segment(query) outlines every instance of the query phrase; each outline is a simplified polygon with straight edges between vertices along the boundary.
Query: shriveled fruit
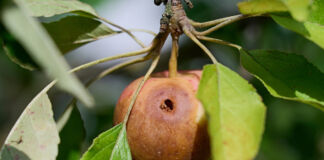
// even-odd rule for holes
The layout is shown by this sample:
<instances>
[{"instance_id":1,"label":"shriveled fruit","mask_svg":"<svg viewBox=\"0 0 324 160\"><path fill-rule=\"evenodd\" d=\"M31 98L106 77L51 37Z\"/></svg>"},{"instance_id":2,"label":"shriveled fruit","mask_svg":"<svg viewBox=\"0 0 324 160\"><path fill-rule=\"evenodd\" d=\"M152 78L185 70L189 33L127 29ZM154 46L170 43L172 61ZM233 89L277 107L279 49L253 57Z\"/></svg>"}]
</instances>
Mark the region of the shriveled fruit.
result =
<instances>
[{"instance_id":1,"label":"shriveled fruit","mask_svg":"<svg viewBox=\"0 0 324 160\"><path fill-rule=\"evenodd\" d=\"M202 105L195 97L201 76L201 71L188 71L179 73L176 78L168 78L168 72L163 72L153 75L145 84L137 98L129 118L127 125L128 140L134 160L204 160L209 158L210 154L208 133L207 132L207 125ZM114 115L114 125L122 122L129 106L131 98L142 78L139 78L130 84L123 92L118 102Z\"/></svg>"}]
</instances>

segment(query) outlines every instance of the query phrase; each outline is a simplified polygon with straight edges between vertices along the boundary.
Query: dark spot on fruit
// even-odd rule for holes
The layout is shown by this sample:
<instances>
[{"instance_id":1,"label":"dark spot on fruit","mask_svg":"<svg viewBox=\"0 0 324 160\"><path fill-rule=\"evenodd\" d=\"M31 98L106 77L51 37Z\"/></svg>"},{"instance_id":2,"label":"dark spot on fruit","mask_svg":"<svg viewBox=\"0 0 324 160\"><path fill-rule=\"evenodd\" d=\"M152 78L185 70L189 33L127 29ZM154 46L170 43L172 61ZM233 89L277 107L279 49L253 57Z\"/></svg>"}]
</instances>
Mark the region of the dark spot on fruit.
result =
<instances>
[{"instance_id":1,"label":"dark spot on fruit","mask_svg":"<svg viewBox=\"0 0 324 160\"><path fill-rule=\"evenodd\" d=\"M172 101L169 99L165 99L167 100L164 100L162 104L160 106L161 109L165 111L170 112L174 109L174 105Z\"/></svg>"}]
</instances>

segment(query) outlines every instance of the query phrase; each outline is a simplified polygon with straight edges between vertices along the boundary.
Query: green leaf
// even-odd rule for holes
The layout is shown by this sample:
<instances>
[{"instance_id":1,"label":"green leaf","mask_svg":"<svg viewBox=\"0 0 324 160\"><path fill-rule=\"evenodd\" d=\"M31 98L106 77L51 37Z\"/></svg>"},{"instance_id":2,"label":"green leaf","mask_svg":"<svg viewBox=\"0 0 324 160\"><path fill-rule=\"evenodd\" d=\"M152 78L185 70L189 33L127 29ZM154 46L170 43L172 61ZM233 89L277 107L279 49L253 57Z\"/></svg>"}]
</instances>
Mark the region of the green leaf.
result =
<instances>
[{"instance_id":1,"label":"green leaf","mask_svg":"<svg viewBox=\"0 0 324 160\"><path fill-rule=\"evenodd\" d=\"M324 26L320 24L307 21L305 22L299 22L292 19L288 17L278 16L272 15L272 17L276 22L282 26L299 34L312 41L324 49Z\"/></svg>"},{"instance_id":2,"label":"green leaf","mask_svg":"<svg viewBox=\"0 0 324 160\"><path fill-rule=\"evenodd\" d=\"M297 101L309 104L314 106L324 111L324 74L320 70L310 63L303 57L299 55L285 53L277 51L273 51L257 50L248 52L241 49L241 62L245 69L246 69L261 81L272 95L276 97L291 100Z\"/></svg>"},{"instance_id":3,"label":"green leaf","mask_svg":"<svg viewBox=\"0 0 324 160\"><path fill-rule=\"evenodd\" d=\"M299 21L303 21L307 19L309 15L310 9L310 7L313 2L313 0L282 0L287 7L294 18Z\"/></svg>"},{"instance_id":4,"label":"green leaf","mask_svg":"<svg viewBox=\"0 0 324 160\"><path fill-rule=\"evenodd\" d=\"M216 160L220 159L223 160L250 160L254 158L258 151L264 129L265 117L265 107L262 102L260 97L249 83L237 74L219 63L215 65L209 65L205 66L197 95L206 110L208 118L209 133L211 137L212 155L213 159Z\"/></svg>"},{"instance_id":5,"label":"green leaf","mask_svg":"<svg viewBox=\"0 0 324 160\"><path fill-rule=\"evenodd\" d=\"M81 160L100 160L104 159L115 160L130 160L132 159L129 147L127 140L126 127L124 124L120 124L116 126L98 136L90 147L88 151L84 154Z\"/></svg>"},{"instance_id":6,"label":"green leaf","mask_svg":"<svg viewBox=\"0 0 324 160\"><path fill-rule=\"evenodd\" d=\"M58 123L58 129L63 128L60 132L61 143L59 145L59 153L57 159L62 160L79 160L81 156L81 148L86 135L85 132L83 121L81 117L80 113L75 103L68 107L63 116L62 115L63 119L60 119Z\"/></svg>"},{"instance_id":7,"label":"green leaf","mask_svg":"<svg viewBox=\"0 0 324 160\"><path fill-rule=\"evenodd\" d=\"M48 23L43 24L55 42L62 53L65 53L90 42L92 42L106 37L117 33L108 27L100 22L96 20L85 17L77 16L68 16L63 18L56 22Z\"/></svg>"},{"instance_id":8,"label":"green leaf","mask_svg":"<svg viewBox=\"0 0 324 160\"><path fill-rule=\"evenodd\" d=\"M43 3L54 3L59 6L63 9L69 9L65 11L60 10L56 10L54 5L53 11L47 10L43 10L47 12L43 14L56 11L54 15L61 13L61 15L48 18L40 18L45 28L52 38L59 49L64 54L70 51L88 43L104 38L117 33L99 21L93 18L89 18L89 16L84 16L85 14L73 14L66 14L73 12L69 12L73 7L68 8L64 7L65 2L61 4L57 4L56 0L46 1L35 1L31 0L33 1L28 1L30 8L36 10L31 6L36 6L43 5ZM9 58L15 63L26 69L31 70L38 68L38 67L29 56L19 42L13 39L15 38L4 39L9 36L0 36L4 37L3 46ZM72 3L81 4L81 6L86 6L91 7L80 2L74 0L67 3ZM75 8L79 5L71 5ZM83 8L79 7L81 9Z\"/></svg>"},{"instance_id":9,"label":"green leaf","mask_svg":"<svg viewBox=\"0 0 324 160\"><path fill-rule=\"evenodd\" d=\"M6 54L12 62L16 63L17 64L21 67L28 70L32 70L31 71L39 68L39 67L32 59L27 52L23 47L5 28L1 23L0 25L0 43L2 46Z\"/></svg>"},{"instance_id":10,"label":"green leaf","mask_svg":"<svg viewBox=\"0 0 324 160\"><path fill-rule=\"evenodd\" d=\"M284 12L289 11L295 19L299 21L303 21L307 19L310 10L310 6L312 2L312 0L251 0L247 1L238 3L238 6L241 13L246 14L261 14L277 12Z\"/></svg>"},{"instance_id":11,"label":"green leaf","mask_svg":"<svg viewBox=\"0 0 324 160\"><path fill-rule=\"evenodd\" d=\"M44 25L51 36L60 50L65 53L81 46L90 42L101 39L114 33L116 33L108 27L97 20L95 20L99 18L95 10L89 5L85 3L81 2L77 0L23 0L27 2L27 6L31 9L32 16L41 18L48 17L60 16L73 13L71 14L75 16L69 16L61 19L57 22L44 23Z\"/></svg>"},{"instance_id":12,"label":"green leaf","mask_svg":"<svg viewBox=\"0 0 324 160\"><path fill-rule=\"evenodd\" d=\"M26 108L19 118L6 139L0 154L0 159L3 160L46 160L55 160L58 152L58 145L60 141L58 133L55 122L53 117L52 106L47 94L48 89L52 87L54 83L52 83L46 87L34 98Z\"/></svg>"},{"instance_id":13,"label":"green leaf","mask_svg":"<svg viewBox=\"0 0 324 160\"><path fill-rule=\"evenodd\" d=\"M288 29L298 33L302 35L308 39L314 42L321 47L324 48L324 4L324 0L263 0L250 0L252 1L243 2L239 3L239 7L242 13L245 14L270 13L281 11L288 11L292 14L293 18L289 16L277 15L272 15L272 18L279 24ZM286 9L283 8L286 7Z\"/></svg>"},{"instance_id":14,"label":"green leaf","mask_svg":"<svg viewBox=\"0 0 324 160\"><path fill-rule=\"evenodd\" d=\"M322 0L314 0L310 14L310 15L307 20L303 22L299 22L292 19L292 18L285 16L272 15L272 18L279 24L288 29L298 33L317 44L318 45L323 48L324 48L324 15L324 1Z\"/></svg>"},{"instance_id":15,"label":"green leaf","mask_svg":"<svg viewBox=\"0 0 324 160\"><path fill-rule=\"evenodd\" d=\"M92 17L96 17L98 15L97 14L93 8L89 5L84 3L77 0L23 0L27 3L27 7L31 9L32 16L39 17L49 17L61 14L70 13L82 14L88 16Z\"/></svg>"},{"instance_id":16,"label":"green leaf","mask_svg":"<svg viewBox=\"0 0 324 160\"><path fill-rule=\"evenodd\" d=\"M317 23L321 25L324 25L324 1L322 0L313 0L313 3L311 8L312 8L310 15L308 19L310 22Z\"/></svg>"},{"instance_id":17,"label":"green leaf","mask_svg":"<svg viewBox=\"0 0 324 160\"><path fill-rule=\"evenodd\" d=\"M114 31L96 19L99 18L95 10L89 5L85 3L75 0L25 0L32 13L32 16L37 17L51 17L59 15L74 14L74 16L69 16L59 20L58 22L44 23L44 25L56 44L63 53L65 53L83 45L96 40L101 39L114 33Z\"/></svg>"},{"instance_id":18,"label":"green leaf","mask_svg":"<svg viewBox=\"0 0 324 160\"><path fill-rule=\"evenodd\" d=\"M24 2L20 0L16 0L18 6L14 5L8 5L1 10L2 20L4 24L10 33L14 35L17 39L25 48L31 55L34 59L47 73L51 78L58 79L58 85L63 89L71 93L77 97L87 105L89 106L93 104L93 99L82 85L76 78L76 77L68 73L69 67L57 48L49 36L39 23L34 19L29 16L28 10L25 6Z\"/></svg>"},{"instance_id":19,"label":"green leaf","mask_svg":"<svg viewBox=\"0 0 324 160\"><path fill-rule=\"evenodd\" d=\"M288 9L281 0L249 0L251 1L247 1L238 3L238 5L239 9L242 14L260 14L276 12L283 12L288 11Z\"/></svg>"}]
</instances>

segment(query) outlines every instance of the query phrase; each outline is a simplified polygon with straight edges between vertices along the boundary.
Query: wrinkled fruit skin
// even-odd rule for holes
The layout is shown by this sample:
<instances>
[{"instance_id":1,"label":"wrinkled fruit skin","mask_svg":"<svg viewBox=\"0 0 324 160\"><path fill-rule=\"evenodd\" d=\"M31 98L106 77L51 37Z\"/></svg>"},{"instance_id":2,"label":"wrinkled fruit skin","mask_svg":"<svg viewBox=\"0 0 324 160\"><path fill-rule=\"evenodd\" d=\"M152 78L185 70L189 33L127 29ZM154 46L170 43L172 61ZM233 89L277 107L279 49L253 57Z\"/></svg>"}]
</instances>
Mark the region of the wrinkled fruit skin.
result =
<instances>
[{"instance_id":1,"label":"wrinkled fruit skin","mask_svg":"<svg viewBox=\"0 0 324 160\"><path fill-rule=\"evenodd\" d=\"M176 78L168 78L168 72L163 72L153 75L145 84L137 98L129 118L127 126L128 140L134 160L204 160L210 158L210 152L206 118L204 114L204 110L199 100L195 98L201 76L201 71L188 71L186 72L180 72ZM142 79L141 77L130 84L123 92L116 107L114 115L114 125L118 124L122 122L126 113L131 100L132 95Z\"/></svg>"}]
</instances>

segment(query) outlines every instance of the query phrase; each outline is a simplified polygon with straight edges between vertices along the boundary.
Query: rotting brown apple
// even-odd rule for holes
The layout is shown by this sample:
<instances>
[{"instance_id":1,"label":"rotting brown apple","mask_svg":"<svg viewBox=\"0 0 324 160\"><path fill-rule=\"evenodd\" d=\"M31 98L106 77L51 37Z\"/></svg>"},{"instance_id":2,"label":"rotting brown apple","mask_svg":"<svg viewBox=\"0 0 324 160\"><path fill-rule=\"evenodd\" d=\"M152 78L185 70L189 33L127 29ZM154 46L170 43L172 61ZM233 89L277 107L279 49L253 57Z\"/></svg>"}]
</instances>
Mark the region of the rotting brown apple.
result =
<instances>
[{"instance_id":1,"label":"rotting brown apple","mask_svg":"<svg viewBox=\"0 0 324 160\"><path fill-rule=\"evenodd\" d=\"M141 90L136 100L127 124L127 135L132 154L134 160L204 160L210 157L209 137L208 136L206 119L202 105L195 95L197 91L201 75L201 71L189 71L179 72L176 78L168 78L168 71L154 74L145 84ZM122 122L130 104L132 96L142 79L141 77L130 84L123 92L116 107L114 115L114 125L118 124Z\"/></svg>"}]
</instances>

